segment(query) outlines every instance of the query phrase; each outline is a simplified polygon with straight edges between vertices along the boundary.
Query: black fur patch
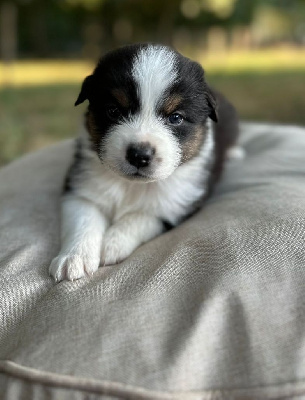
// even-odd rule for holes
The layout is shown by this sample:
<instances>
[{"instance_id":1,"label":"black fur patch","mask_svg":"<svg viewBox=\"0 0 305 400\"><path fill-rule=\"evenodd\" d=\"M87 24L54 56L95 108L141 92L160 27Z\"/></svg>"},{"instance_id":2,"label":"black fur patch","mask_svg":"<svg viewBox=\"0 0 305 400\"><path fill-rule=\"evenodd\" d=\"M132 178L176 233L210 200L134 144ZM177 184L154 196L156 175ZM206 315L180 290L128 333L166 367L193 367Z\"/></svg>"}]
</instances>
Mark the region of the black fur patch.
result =
<instances>
[{"instance_id":1,"label":"black fur patch","mask_svg":"<svg viewBox=\"0 0 305 400\"><path fill-rule=\"evenodd\" d=\"M93 148L102 155L103 141L112 126L120 123L124 118L128 119L129 116L136 113L140 110L140 104L137 85L133 78L132 73L133 61L140 47L135 45L118 49L102 57L92 75L86 78L84 82L79 96L75 104L77 105L87 99L89 100L89 104L87 116L87 127L93 144ZM116 120L109 117L108 111L112 106L119 110L121 117ZM118 99L117 91L122 91L125 97L123 102ZM128 107L124 107L124 103L128 104Z\"/></svg>"},{"instance_id":2,"label":"black fur patch","mask_svg":"<svg viewBox=\"0 0 305 400\"><path fill-rule=\"evenodd\" d=\"M235 145L239 134L239 120L237 112L233 105L220 93L213 90L214 96L217 100L218 108L217 106L218 114L218 123L214 125L215 154L215 159L212 170L211 178L211 182L210 187L218 180L222 172L224 165L225 158L227 149Z\"/></svg>"},{"instance_id":3,"label":"black fur patch","mask_svg":"<svg viewBox=\"0 0 305 400\"><path fill-rule=\"evenodd\" d=\"M169 222L165 220L161 220L162 224L163 224L164 232L166 232L174 228L174 225Z\"/></svg>"},{"instance_id":4,"label":"black fur patch","mask_svg":"<svg viewBox=\"0 0 305 400\"><path fill-rule=\"evenodd\" d=\"M78 176L82 175L87 160L82 151L82 146L81 142L78 138L75 143L75 149L74 158L71 166L70 167L66 176L63 189L63 193L66 194L73 192L74 188L75 180Z\"/></svg>"}]
</instances>

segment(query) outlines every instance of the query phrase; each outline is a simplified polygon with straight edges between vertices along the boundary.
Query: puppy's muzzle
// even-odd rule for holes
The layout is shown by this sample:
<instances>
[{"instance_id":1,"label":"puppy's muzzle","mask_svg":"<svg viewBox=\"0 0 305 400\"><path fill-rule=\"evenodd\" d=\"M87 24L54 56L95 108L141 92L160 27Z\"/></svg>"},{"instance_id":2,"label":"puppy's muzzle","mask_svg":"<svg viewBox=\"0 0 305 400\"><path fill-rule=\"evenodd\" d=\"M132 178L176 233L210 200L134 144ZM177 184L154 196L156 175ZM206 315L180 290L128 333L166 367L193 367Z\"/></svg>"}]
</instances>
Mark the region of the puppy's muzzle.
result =
<instances>
[{"instance_id":1,"label":"puppy's muzzle","mask_svg":"<svg viewBox=\"0 0 305 400\"><path fill-rule=\"evenodd\" d=\"M153 159L155 153L155 149L150 145L151 144L146 142L144 143L133 143L128 146L126 153L126 159L131 165L136 167L137 168L148 167Z\"/></svg>"}]
</instances>

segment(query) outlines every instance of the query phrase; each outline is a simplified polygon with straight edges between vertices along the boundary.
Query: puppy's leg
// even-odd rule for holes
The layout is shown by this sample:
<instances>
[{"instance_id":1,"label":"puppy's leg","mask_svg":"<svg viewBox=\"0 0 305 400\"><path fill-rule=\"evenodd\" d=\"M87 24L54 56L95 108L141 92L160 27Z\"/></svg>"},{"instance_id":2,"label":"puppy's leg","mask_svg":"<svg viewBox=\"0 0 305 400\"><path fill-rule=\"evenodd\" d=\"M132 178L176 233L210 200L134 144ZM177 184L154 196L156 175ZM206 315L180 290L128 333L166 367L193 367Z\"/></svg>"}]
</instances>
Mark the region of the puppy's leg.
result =
<instances>
[{"instance_id":1,"label":"puppy's leg","mask_svg":"<svg viewBox=\"0 0 305 400\"><path fill-rule=\"evenodd\" d=\"M110 265L115 264L127 258L137 247L155 237L163 232L164 226L161 220L153 216L140 213L131 213L126 215L112 225L106 232L102 248L102 254L101 265Z\"/></svg>"},{"instance_id":2,"label":"puppy's leg","mask_svg":"<svg viewBox=\"0 0 305 400\"><path fill-rule=\"evenodd\" d=\"M73 196L68 196L63 199L62 206L61 236L62 246L59 254L52 262L50 266L49 273L54 277L57 282L65 279L70 280L78 279L82 277L86 274L91 274L98 269L100 262L100 254L103 234L108 224L107 220L97 208L90 202L84 199Z\"/></svg>"}]
</instances>

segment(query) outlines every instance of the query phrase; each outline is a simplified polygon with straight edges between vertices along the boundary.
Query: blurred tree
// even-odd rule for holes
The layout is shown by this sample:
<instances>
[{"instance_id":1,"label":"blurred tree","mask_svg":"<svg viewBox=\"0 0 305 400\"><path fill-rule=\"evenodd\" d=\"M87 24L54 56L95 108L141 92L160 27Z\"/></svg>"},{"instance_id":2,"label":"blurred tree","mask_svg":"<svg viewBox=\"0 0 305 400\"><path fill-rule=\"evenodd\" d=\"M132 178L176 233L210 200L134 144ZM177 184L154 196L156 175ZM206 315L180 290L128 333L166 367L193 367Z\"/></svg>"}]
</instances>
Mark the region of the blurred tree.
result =
<instances>
[{"instance_id":1,"label":"blurred tree","mask_svg":"<svg viewBox=\"0 0 305 400\"><path fill-rule=\"evenodd\" d=\"M264 28L257 22L262 20L270 32L269 39L265 37L256 41L259 46L269 40L294 40L300 43L305 42L305 0L132 0L0 0L1 58L15 57L17 47L20 56L43 57L77 57L81 55L94 58L100 53L116 46L138 41L150 41L171 44L184 43L189 46L206 46L207 38L215 35L223 38L223 45L228 46L232 41L238 47L240 43L239 37L247 37L255 31L263 32ZM268 22L272 16L274 20L272 24Z\"/></svg>"},{"instance_id":2,"label":"blurred tree","mask_svg":"<svg viewBox=\"0 0 305 400\"><path fill-rule=\"evenodd\" d=\"M17 25L17 19L18 11L16 3L12 1L5 1L0 3L0 55L3 60L7 62L14 60L17 56L18 39L17 38L18 34Z\"/></svg>"},{"instance_id":3,"label":"blurred tree","mask_svg":"<svg viewBox=\"0 0 305 400\"><path fill-rule=\"evenodd\" d=\"M94 10L98 8L103 2L103 0L65 0L66 3L72 6L76 6L80 5L85 7L86 9L90 10Z\"/></svg>"}]
</instances>

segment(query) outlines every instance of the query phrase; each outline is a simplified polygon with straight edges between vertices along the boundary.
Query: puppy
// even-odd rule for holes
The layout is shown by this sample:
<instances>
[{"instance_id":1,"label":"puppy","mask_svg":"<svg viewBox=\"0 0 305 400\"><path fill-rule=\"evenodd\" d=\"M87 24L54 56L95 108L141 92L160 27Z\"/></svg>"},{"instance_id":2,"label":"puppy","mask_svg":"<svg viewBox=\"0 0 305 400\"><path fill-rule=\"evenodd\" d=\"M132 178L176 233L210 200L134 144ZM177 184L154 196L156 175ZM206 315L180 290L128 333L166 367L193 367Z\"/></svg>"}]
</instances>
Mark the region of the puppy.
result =
<instances>
[{"instance_id":1,"label":"puppy","mask_svg":"<svg viewBox=\"0 0 305 400\"><path fill-rule=\"evenodd\" d=\"M238 119L233 106L222 96L211 90L204 78L204 72L201 66L168 47L149 44L143 44L124 47L109 53L101 59L93 73L84 80L76 105L88 100L89 106L86 115L86 132L78 139L74 160L67 175L62 201L61 251L51 264L50 273L56 281L77 279L94 273L99 266L116 264L127 258L136 248L177 224L196 211L221 173L227 149L234 146L238 133Z\"/></svg>"}]
</instances>

